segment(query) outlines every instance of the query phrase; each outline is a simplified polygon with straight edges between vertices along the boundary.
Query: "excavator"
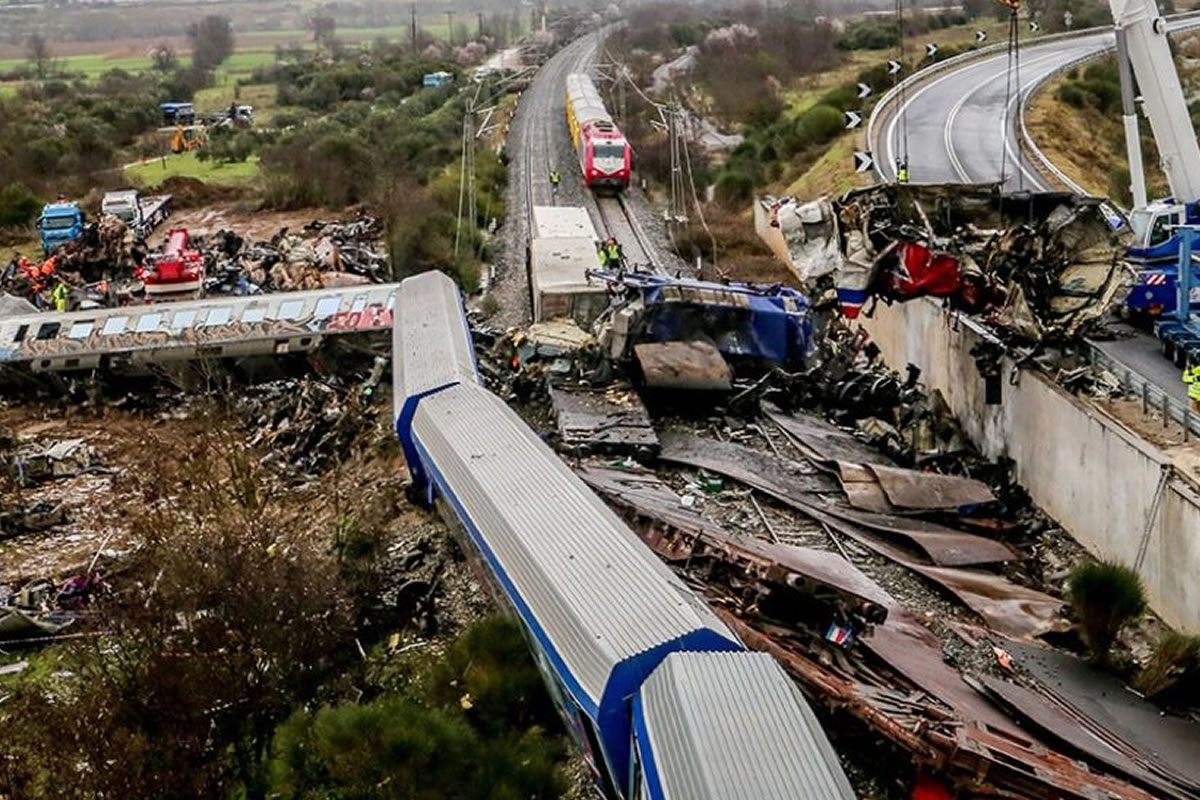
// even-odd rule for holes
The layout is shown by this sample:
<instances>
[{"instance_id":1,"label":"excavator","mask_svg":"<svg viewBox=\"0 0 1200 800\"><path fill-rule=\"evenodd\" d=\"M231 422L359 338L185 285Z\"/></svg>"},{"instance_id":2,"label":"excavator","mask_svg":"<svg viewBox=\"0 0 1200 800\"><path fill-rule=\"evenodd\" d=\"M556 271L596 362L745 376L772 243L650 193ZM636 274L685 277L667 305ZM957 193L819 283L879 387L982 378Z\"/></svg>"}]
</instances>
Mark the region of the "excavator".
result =
<instances>
[{"instance_id":1,"label":"excavator","mask_svg":"<svg viewBox=\"0 0 1200 800\"><path fill-rule=\"evenodd\" d=\"M205 145L206 139L203 127L194 125L177 125L171 140L171 150L175 155L200 149Z\"/></svg>"}]
</instances>

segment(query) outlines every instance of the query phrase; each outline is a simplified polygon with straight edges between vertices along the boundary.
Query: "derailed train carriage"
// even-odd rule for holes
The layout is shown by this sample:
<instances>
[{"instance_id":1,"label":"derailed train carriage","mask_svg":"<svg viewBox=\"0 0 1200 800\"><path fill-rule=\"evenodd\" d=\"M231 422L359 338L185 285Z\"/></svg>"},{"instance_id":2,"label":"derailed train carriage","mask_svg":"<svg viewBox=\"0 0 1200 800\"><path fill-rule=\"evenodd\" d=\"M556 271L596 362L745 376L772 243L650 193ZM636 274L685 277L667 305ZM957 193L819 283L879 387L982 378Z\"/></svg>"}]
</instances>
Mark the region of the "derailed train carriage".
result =
<instances>
[{"instance_id":1,"label":"derailed train carriage","mask_svg":"<svg viewBox=\"0 0 1200 800\"><path fill-rule=\"evenodd\" d=\"M586 757L601 793L612 800L663 798L667 800L820 798L846 800L854 795L828 741L797 688L769 656L747 652L739 640L538 437L502 400L481 386L457 289L444 274L430 271L402 283L395 326L393 375L397 430L418 492L453 515L523 628L553 699Z\"/></svg>"}]
</instances>

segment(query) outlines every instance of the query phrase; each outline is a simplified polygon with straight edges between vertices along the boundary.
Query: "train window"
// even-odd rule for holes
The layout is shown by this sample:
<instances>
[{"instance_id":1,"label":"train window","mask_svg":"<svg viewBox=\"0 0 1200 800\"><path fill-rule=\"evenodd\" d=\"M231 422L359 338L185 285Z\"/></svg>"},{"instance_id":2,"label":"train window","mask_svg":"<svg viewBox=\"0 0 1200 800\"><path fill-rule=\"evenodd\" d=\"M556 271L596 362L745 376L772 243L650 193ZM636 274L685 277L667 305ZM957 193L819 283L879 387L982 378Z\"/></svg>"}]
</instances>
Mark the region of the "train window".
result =
<instances>
[{"instance_id":1,"label":"train window","mask_svg":"<svg viewBox=\"0 0 1200 800\"><path fill-rule=\"evenodd\" d=\"M36 340L46 340L54 338L58 333L61 328L61 323L57 322L45 323L40 327L36 336Z\"/></svg>"},{"instance_id":2,"label":"train window","mask_svg":"<svg viewBox=\"0 0 1200 800\"><path fill-rule=\"evenodd\" d=\"M161 322L163 314L159 312L155 312L142 315L137 321L135 327L136 332L142 333L156 330Z\"/></svg>"},{"instance_id":3,"label":"train window","mask_svg":"<svg viewBox=\"0 0 1200 800\"><path fill-rule=\"evenodd\" d=\"M172 328L177 331L189 328L194 324L197 314L196 310L183 310L175 312L172 323Z\"/></svg>"},{"instance_id":4,"label":"train window","mask_svg":"<svg viewBox=\"0 0 1200 800\"><path fill-rule=\"evenodd\" d=\"M340 307L341 301L339 297L323 297L316 304L315 310L313 315L315 319L325 319L336 314Z\"/></svg>"},{"instance_id":5,"label":"train window","mask_svg":"<svg viewBox=\"0 0 1200 800\"><path fill-rule=\"evenodd\" d=\"M232 313L232 308L228 306L215 308L209 311L203 324L205 327L212 326L225 325L230 321Z\"/></svg>"},{"instance_id":6,"label":"train window","mask_svg":"<svg viewBox=\"0 0 1200 800\"><path fill-rule=\"evenodd\" d=\"M21 324L18 328L13 338L13 342L16 343L22 342L25 338L28 332L29 327L28 324Z\"/></svg>"},{"instance_id":7,"label":"train window","mask_svg":"<svg viewBox=\"0 0 1200 800\"><path fill-rule=\"evenodd\" d=\"M623 145L598 142L593 145L593 154L595 158L624 158L624 154L625 150Z\"/></svg>"},{"instance_id":8,"label":"train window","mask_svg":"<svg viewBox=\"0 0 1200 800\"><path fill-rule=\"evenodd\" d=\"M255 323L263 321L266 315L266 309L262 307L252 307L246 309L241 316L241 321L245 323Z\"/></svg>"},{"instance_id":9,"label":"train window","mask_svg":"<svg viewBox=\"0 0 1200 800\"><path fill-rule=\"evenodd\" d=\"M349 309L351 313L363 311L367 304L367 297L365 294L361 294L354 297L350 309Z\"/></svg>"},{"instance_id":10,"label":"train window","mask_svg":"<svg viewBox=\"0 0 1200 800\"><path fill-rule=\"evenodd\" d=\"M280 304L278 312L276 316L276 320L295 320L300 318L303 309L304 301L298 300L289 300Z\"/></svg>"},{"instance_id":11,"label":"train window","mask_svg":"<svg viewBox=\"0 0 1200 800\"><path fill-rule=\"evenodd\" d=\"M127 317L121 316L107 318L101 331L102 335L113 335L123 333L125 330L127 322Z\"/></svg>"},{"instance_id":12,"label":"train window","mask_svg":"<svg viewBox=\"0 0 1200 800\"><path fill-rule=\"evenodd\" d=\"M68 338L75 339L83 339L88 337L92 332L94 328L94 321L90 320L84 320L73 323L67 334Z\"/></svg>"}]
</instances>

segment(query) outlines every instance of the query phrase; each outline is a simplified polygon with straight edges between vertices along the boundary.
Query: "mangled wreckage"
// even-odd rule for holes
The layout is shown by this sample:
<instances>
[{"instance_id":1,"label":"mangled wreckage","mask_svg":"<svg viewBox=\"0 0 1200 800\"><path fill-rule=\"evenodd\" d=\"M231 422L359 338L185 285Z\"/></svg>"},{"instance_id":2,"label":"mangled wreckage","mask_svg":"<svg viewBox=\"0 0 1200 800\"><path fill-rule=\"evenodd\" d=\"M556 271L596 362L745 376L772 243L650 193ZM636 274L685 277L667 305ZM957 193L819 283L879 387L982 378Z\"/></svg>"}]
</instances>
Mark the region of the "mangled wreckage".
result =
<instances>
[{"instance_id":1,"label":"mangled wreckage","mask_svg":"<svg viewBox=\"0 0 1200 800\"><path fill-rule=\"evenodd\" d=\"M1117 229L1124 229L1119 213L1102 199L1063 193L1032 193L1001 195L996 185L890 184L855 190L834 201L825 197L801 205L791 198L765 198L759 211L779 233L759 230L765 239L782 234L790 263L813 298L835 291L842 314L853 319L871 298L902 301L925 295L946 298L952 308L983 317L1003 334L1033 343L1057 341L1079 336L1123 297L1130 280L1121 258L1124 249Z\"/></svg>"},{"instance_id":2,"label":"mangled wreckage","mask_svg":"<svg viewBox=\"0 0 1200 800\"><path fill-rule=\"evenodd\" d=\"M618 363L636 359L649 387L698 389L730 389L730 363L799 364L805 359L812 341L812 322L808 300L801 292L781 286L762 287L743 283L716 283L673 278L654 273L589 270L588 277L605 283L613 300L592 326L603 354Z\"/></svg>"}]
</instances>

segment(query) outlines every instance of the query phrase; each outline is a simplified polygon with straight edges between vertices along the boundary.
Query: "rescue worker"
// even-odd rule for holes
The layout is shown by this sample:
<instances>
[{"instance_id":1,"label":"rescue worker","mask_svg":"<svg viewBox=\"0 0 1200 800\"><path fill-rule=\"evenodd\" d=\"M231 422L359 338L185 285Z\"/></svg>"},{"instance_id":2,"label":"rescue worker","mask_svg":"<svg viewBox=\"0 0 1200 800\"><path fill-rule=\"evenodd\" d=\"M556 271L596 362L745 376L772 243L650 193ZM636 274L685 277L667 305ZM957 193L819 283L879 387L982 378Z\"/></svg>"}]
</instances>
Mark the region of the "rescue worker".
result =
<instances>
[{"instance_id":1,"label":"rescue worker","mask_svg":"<svg viewBox=\"0 0 1200 800\"><path fill-rule=\"evenodd\" d=\"M552 169L549 176L552 190L552 194L556 195L561 181L561 177L558 171L554 169Z\"/></svg>"},{"instance_id":2,"label":"rescue worker","mask_svg":"<svg viewBox=\"0 0 1200 800\"><path fill-rule=\"evenodd\" d=\"M52 298L57 312L67 312L68 306L70 291L65 281L59 280L52 293Z\"/></svg>"},{"instance_id":3,"label":"rescue worker","mask_svg":"<svg viewBox=\"0 0 1200 800\"><path fill-rule=\"evenodd\" d=\"M608 255L605 243L601 242L597 242L597 252L600 268L603 269L607 268L608 264Z\"/></svg>"},{"instance_id":4,"label":"rescue worker","mask_svg":"<svg viewBox=\"0 0 1200 800\"><path fill-rule=\"evenodd\" d=\"M620 247L614 237L609 237L606 247L606 259L610 268L619 269L622 263L622 255Z\"/></svg>"},{"instance_id":5,"label":"rescue worker","mask_svg":"<svg viewBox=\"0 0 1200 800\"><path fill-rule=\"evenodd\" d=\"M906 161L899 161L897 168L897 183L909 183L909 170Z\"/></svg>"},{"instance_id":6,"label":"rescue worker","mask_svg":"<svg viewBox=\"0 0 1200 800\"><path fill-rule=\"evenodd\" d=\"M1200 364L1190 364L1184 369L1182 377L1183 381L1187 386L1190 403L1193 412L1200 413Z\"/></svg>"}]
</instances>

